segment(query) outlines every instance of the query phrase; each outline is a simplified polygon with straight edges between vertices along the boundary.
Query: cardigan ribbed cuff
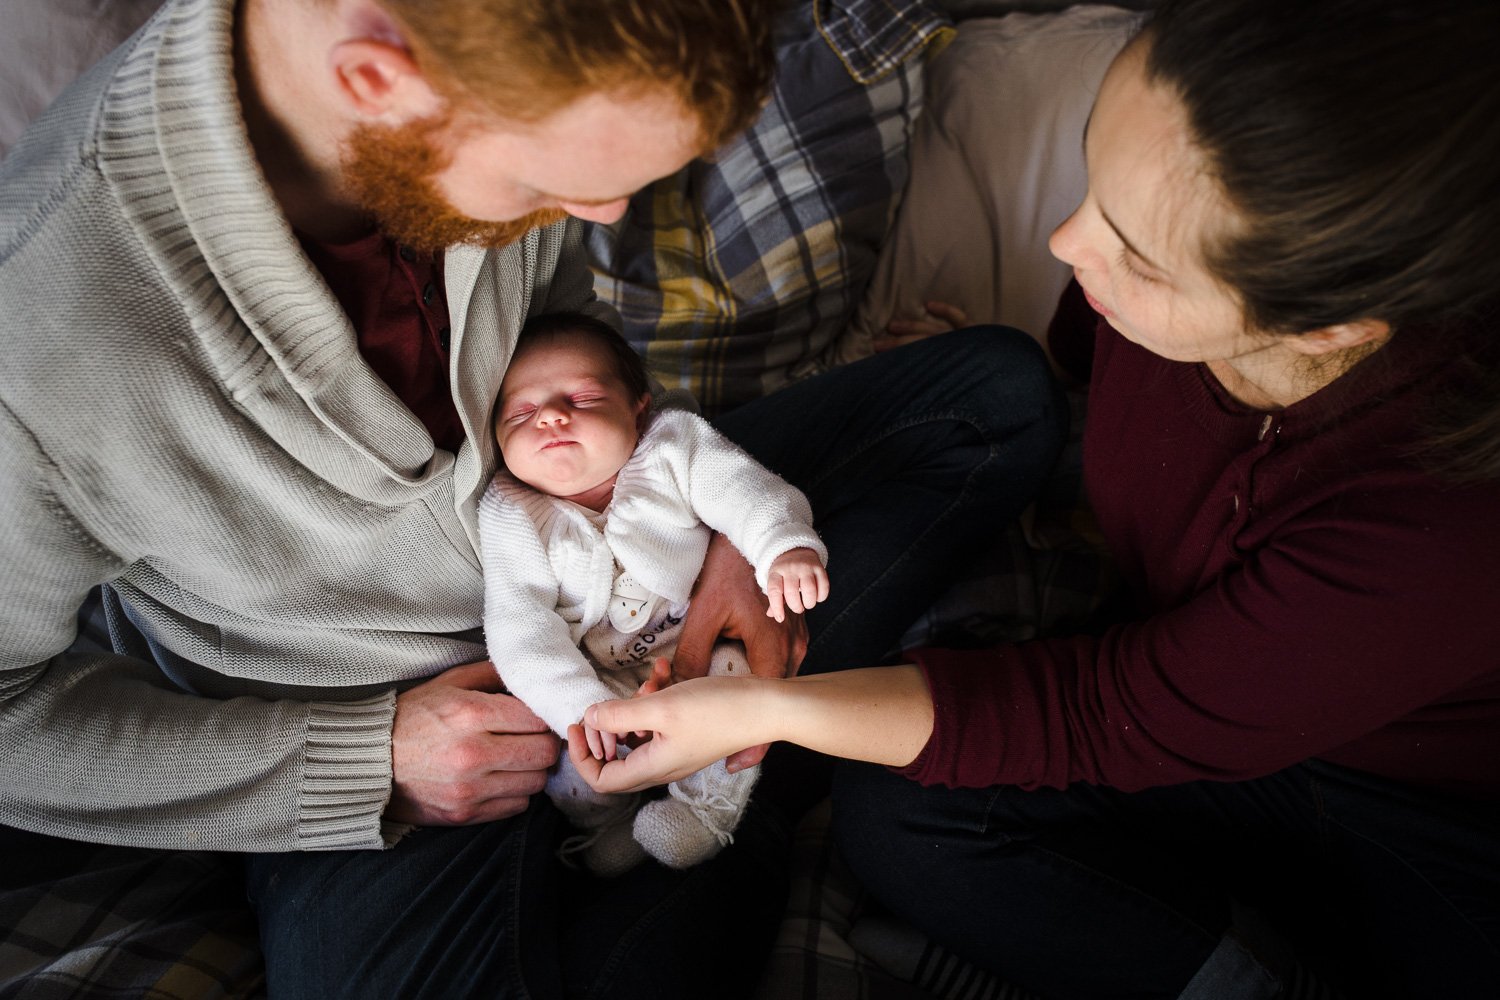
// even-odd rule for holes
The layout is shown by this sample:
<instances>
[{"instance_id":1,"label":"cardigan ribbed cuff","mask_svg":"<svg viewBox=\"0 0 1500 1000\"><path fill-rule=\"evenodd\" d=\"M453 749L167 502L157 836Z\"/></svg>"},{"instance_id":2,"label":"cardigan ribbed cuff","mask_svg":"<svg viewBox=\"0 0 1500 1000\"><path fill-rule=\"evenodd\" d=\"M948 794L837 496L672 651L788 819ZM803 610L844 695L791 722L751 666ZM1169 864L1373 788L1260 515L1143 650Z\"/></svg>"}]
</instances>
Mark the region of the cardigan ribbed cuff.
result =
<instances>
[{"instance_id":1,"label":"cardigan ribbed cuff","mask_svg":"<svg viewBox=\"0 0 1500 1000\"><path fill-rule=\"evenodd\" d=\"M304 773L298 808L298 840L300 850L322 850L387 847L389 838L383 834L381 816L390 796L392 780L391 735L395 711L395 691L389 691L373 697L353 702L311 704L307 723Z\"/></svg>"}]
</instances>

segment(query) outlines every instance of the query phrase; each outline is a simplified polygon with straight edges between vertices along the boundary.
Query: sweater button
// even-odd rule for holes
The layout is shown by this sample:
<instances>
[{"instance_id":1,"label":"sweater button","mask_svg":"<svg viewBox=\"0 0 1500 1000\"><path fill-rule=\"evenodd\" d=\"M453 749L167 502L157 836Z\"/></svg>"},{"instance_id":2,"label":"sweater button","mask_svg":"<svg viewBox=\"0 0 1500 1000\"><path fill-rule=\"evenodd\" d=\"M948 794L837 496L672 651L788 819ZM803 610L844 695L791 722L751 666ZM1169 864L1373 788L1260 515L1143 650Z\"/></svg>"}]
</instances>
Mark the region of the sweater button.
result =
<instances>
[{"instance_id":1,"label":"sweater button","mask_svg":"<svg viewBox=\"0 0 1500 1000\"><path fill-rule=\"evenodd\" d=\"M1257 436L1257 441L1264 440L1264 439L1272 424L1273 418L1271 414L1266 414L1261 423Z\"/></svg>"},{"instance_id":2,"label":"sweater button","mask_svg":"<svg viewBox=\"0 0 1500 1000\"><path fill-rule=\"evenodd\" d=\"M417 254L414 249L404 245L399 247L398 253L403 260L409 263L416 261Z\"/></svg>"},{"instance_id":3,"label":"sweater button","mask_svg":"<svg viewBox=\"0 0 1500 1000\"><path fill-rule=\"evenodd\" d=\"M422 305L430 305L435 294L435 285L429 281L424 287L422 291Z\"/></svg>"},{"instance_id":4,"label":"sweater button","mask_svg":"<svg viewBox=\"0 0 1500 1000\"><path fill-rule=\"evenodd\" d=\"M445 325L438 333L438 338L441 349L445 351L449 350L451 335L451 328Z\"/></svg>"}]
</instances>

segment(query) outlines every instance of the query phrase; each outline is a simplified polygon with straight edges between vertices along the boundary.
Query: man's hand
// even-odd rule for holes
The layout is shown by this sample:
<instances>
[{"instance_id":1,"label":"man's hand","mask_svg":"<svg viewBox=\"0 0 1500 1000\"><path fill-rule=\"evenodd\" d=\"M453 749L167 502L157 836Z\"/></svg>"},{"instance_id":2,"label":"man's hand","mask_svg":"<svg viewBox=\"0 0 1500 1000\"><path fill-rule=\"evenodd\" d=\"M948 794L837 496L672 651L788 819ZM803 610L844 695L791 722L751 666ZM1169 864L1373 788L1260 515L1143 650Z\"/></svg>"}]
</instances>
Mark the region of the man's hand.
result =
<instances>
[{"instance_id":1,"label":"man's hand","mask_svg":"<svg viewBox=\"0 0 1500 1000\"><path fill-rule=\"evenodd\" d=\"M769 604L766 614L781 623L785 620L785 608L800 614L829 598L829 579L826 570L815 551L809 548L796 548L783 553L773 561L768 574L767 596Z\"/></svg>"},{"instance_id":2,"label":"man's hand","mask_svg":"<svg viewBox=\"0 0 1500 1000\"><path fill-rule=\"evenodd\" d=\"M745 646L752 673L760 676L781 677L793 675L807 650L806 626L799 617L777 622L765 616L766 597L757 584L753 568L725 537L715 532L693 592L673 662L673 675L678 681L706 675L713 645L722 637L740 640Z\"/></svg>"},{"instance_id":3,"label":"man's hand","mask_svg":"<svg viewBox=\"0 0 1500 1000\"><path fill-rule=\"evenodd\" d=\"M527 808L529 797L543 789L549 768L558 760L560 742L547 726L517 699L503 693L497 670L488 660L452 668L398 695L392 738L393 791L384 816L395 821L423 825L467 825L512 817Z\"/></svg>"},{"instance_id":4,"label":"man's hand","mask_svg":"<svg viewBox=\"0 0 1500 1000\"><path fill-rule=\"evenodd\" d=\"M800 616L789 616L781 623L765 615L766 597L757 584L753 568L725 537L715 532L694 590L673 663L673 676L679 680L706 676L712 648L721 636L740 640L744 644L752 673L767 677L793 676L807 651L807 627ZM731 772L760 763L769 747L761 744L731 756L727 763Z\"/></svg>"}]
</instances>

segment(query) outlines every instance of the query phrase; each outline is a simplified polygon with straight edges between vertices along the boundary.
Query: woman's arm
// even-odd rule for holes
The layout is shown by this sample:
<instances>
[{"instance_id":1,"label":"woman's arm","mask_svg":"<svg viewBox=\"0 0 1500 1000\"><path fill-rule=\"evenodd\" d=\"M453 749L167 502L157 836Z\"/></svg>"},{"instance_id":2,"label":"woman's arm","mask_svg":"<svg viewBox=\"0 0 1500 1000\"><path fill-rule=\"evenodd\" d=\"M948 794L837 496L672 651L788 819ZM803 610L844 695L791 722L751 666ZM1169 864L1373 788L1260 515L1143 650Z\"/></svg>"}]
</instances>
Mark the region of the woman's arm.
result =
<instances>
[{"instance_id":1,"label":"woman's arm","mask_svg":"<svg viewBox=\"0 0 1500 1000\"><path fill-rule=\"evenodd\" d=\"M591 754L582 726L569 729L569 752L583 777L599 792L637 790L681 778L748 746L782 740L835 756L897 766L909 764L923 749L932 731L934 711L924 676L918 667L908 665L862 669L786 679L754 677L707 677L682 682L660 692L628 701L610 701L590 707L584 718L595 729L616 733L651 731L653 738L619 761L600 761Z\"/></svg>"}]
</instances>

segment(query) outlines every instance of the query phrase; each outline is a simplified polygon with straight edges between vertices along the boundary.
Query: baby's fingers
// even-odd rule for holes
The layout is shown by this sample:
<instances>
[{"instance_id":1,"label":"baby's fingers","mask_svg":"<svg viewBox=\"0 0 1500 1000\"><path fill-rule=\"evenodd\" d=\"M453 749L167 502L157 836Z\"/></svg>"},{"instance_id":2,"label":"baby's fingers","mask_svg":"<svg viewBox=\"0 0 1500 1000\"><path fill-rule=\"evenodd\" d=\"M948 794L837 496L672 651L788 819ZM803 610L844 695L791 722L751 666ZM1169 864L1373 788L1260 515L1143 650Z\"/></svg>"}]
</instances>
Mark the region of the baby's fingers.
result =
<instances>
[{"instance_id":1,"label":"baby's fingers","mask_svg":"<svg viewBox=\"0 0 1500 1000\"><path fill-rule=\"evenodd\" d=\"M595 787L603 764L594 753L587 737L587 727L577 724L569 727L567 734L567 751L576 768L590 786Z\"/></svg>"},{"instance_id":2,"label":"baby's fingers","mask_svg":"<svg viewBox=\"0 0 1500 1000\"><path fill-rule=\"evenodd\" d=\"M781 578L773 577L767 590L768 603L767 616L772 618L778 622L785 622L785 615L783 601L783 583Z\"/></svg>"},{"instance_id":3,"label":"baby's fingers","mask_svg":"<svg viewBox=\"0 0 1500 1000\"><path fill-rule=\"evenodd\" d=\"M814 572L802 577L800 588L801 601L805 609L810 609L822 601L826 600L828 595L828 583L826 573L820 572Z\"/></svg>"},{"instance_id":4,"label":"baby's fingers","mask_svg":"<svg viewBox=\"0 0 1500 1000\"><path fill-rule=\"evenodd\" d=\"M788 609L793 612L800 614L806 610L802 595L801 582L803 575L800 571L795 575L784 575L783 580L783 598Z\"/></svg>"},{"instance_id":5,"label":"baby's fingers","mask_svg":"<svg viewBox=\"0 0 1500 1000\"><path fill-rule=\"evenodd\" d=\"M663 689L671 683L671 669L670 662L664 657L655 657L651 672L637 689L636 696L639 697L651 694Z\"/></svg>"}]
</instances>

